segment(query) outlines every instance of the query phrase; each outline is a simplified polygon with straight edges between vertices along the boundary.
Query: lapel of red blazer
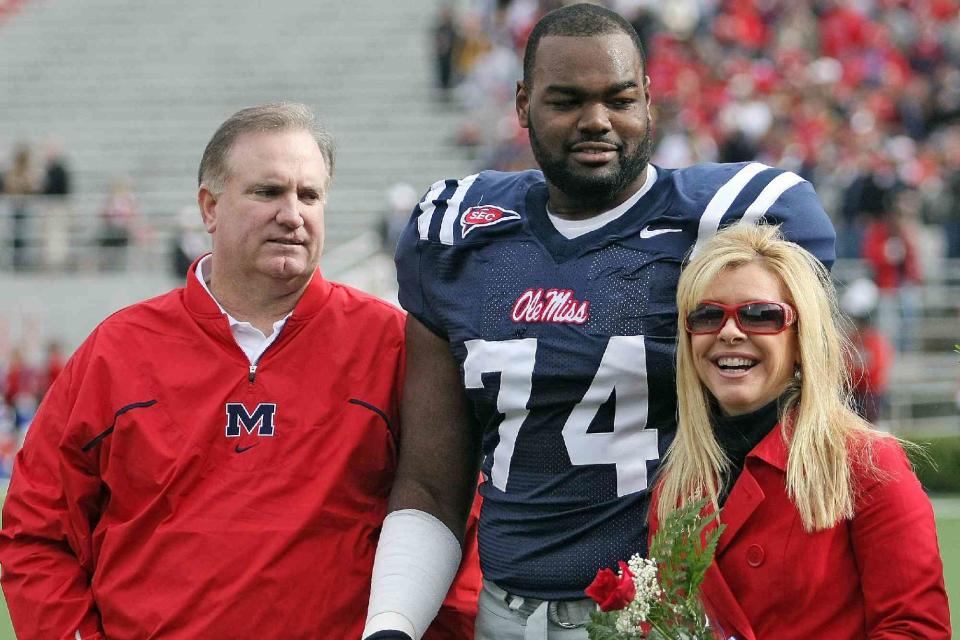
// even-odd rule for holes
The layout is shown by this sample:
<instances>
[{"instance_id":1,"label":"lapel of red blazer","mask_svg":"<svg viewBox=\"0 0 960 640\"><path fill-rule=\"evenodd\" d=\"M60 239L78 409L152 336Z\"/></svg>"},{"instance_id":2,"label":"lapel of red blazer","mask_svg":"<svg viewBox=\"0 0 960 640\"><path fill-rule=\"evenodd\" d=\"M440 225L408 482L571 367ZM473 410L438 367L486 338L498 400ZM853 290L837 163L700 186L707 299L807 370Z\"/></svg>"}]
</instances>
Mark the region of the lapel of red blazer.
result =
<instances>
[{"instance_id":1,"label":"lapel of red blazer","mask_svg":"<svg viewBox=\"0 0 960 640\"><path fill-rule=\"evenodd\" d=\"M781 470L786 471L787 451L781 428L778 424L748 455L746 463L720 513L720 520L725 528L718 542L716 557L720 557L736 538L739 531L762 502L765 495L751 469L751 458L760 460ZM703 597L724 633L724 639L734 637L738 640L756 640L751 624L736 599L715 561L709 568L705 576L703 588Z\"/></svg>"},{"instance_id":2,"label":"lapel of red blazer","mask_svg":"<svg viewBox=\"0 0 960 640\"><path fill-rule=\"evenodd\" d=\"M707 570L702 587L701 595L713 625L722 631L722 639L735 638L739 640L757 640L749 621L719 568L716 559L729 544L733 535L760 501L762 494L755 480L751 476L750 481L755 489L754 493L746 494L751 496L759 492L759 497L749 509L745 509L732 531L727 511L733 492L721 512L722 522L726 527L719 540L714 561ZM715 519L708 527L708 531L718 525ZM737 487L744 478L742 473L737 483Z\"/></svg>"},{"instance_id":3,"label":"lapel of red blazer","mask_svg":"<svg viewBox=\"0 0 960 640\"><path fill-rule=\"evenodd\" d=\"M744 466L721 511L719 520L725 525L725 529L719 540L717 551L718 556L735 540L738 532L764 500L765 494L754 474L754 470L758 464L765 463L785 474L787 461L787 450L781 426L777 424L747 456Z\"/></svg>"},{"instance_id":4,"label":"lapel of red blazer","mask_svg":"<svg viewBox=\"0 0 960 640\"><path fill-rule=\"evenodd\" d=\"M701 595L712 626L722 633L721 638L725 640L732 638L739 640L756 640L751 624L730 589L715 563L707 569L702 588Z\"/></svg>"}]
</instances>

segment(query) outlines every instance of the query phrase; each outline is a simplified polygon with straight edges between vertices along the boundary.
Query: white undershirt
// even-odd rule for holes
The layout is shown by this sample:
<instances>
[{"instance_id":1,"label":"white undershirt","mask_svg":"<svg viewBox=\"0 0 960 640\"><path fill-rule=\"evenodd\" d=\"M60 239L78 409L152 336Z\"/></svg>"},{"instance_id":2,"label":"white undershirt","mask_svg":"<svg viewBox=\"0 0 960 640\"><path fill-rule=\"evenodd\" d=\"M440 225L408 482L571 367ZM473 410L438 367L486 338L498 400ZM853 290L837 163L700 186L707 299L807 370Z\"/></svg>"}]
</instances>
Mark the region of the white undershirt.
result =
<instances>
[{"instance_id":1,"label":"white undershirt","mask_svg":"<svg viewBox=\"0 0 960 640\"><path fill-rule=\"evenodd\" d=\"M653 165L648 165L647 177L642 187L626 201L614 208L598 215L582 220L569 220L558 217L547 208L548 217L559 233L568 239L574 239L604 226L620 217L636 204L642 196L650 190L657 178L657 171Z\"/></svg>"},{"instance_id":2,"label":"white undershirt","mask_svg":"<svg viewBox=\"0 0 960 640\"><path fill-rule=\"evenodd\" d=\"M217 305L222 313L227 317L233 338L246 355L251 365L255 365L263 353L278 336L286 321L292 313L292 311L273 324L273 333L268 336L248 322L239 321L230 315L220 304L210 290L205 280L211 268L210 255L201 259L195 272L197 279Z\"/></svg>"}]
</instances>

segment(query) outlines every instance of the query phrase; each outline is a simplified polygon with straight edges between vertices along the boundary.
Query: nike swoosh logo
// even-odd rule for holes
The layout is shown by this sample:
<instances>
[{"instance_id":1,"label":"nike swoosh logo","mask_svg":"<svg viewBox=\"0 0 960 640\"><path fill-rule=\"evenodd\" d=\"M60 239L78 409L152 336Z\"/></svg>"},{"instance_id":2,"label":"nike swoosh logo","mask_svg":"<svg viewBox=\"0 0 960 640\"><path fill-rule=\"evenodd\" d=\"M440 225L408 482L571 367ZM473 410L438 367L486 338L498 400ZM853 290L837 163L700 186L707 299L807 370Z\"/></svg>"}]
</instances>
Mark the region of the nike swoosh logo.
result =
<instances>
[{"instance_id":1,"label":"nike swoosh logo","mask_svg":"<svg viewBox=\"0 0 960 640\"><path fill-rule=\"evenodd\" d=\"M260 443L256 443L245 447L241 447L239 444L235 446L235 452L239 454L251 449L259 444Z\"/></svg>"},{"instance_id":2,"label":"nike swoosh logo","mask_svg":"<svg viewBox=\"0 0 960 640\"><path fill-rule=\"evenodd\" d=\"M643 228L640 232L640 237L646 239L654 237L666 233L681 232L683 230L679 228L672 228L650 229L649 226Z\"/></svg>"}]
</instances>

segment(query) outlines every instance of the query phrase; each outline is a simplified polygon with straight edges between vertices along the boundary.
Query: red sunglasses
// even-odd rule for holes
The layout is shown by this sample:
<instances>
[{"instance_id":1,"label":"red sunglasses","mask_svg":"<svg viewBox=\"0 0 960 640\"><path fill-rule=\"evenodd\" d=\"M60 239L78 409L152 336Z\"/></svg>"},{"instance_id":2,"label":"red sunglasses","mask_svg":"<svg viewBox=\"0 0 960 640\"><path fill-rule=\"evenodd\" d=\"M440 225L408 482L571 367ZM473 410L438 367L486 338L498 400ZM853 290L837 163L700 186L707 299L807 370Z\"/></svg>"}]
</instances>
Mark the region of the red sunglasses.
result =
<instances>
[{"instance_id":1,"label":"red sunglasses","mask_svg":"<svg viewBox=\"0 0 960 640\"><path fill-rule=\"evenodd\" d=\"M745 334L776 334L785 330L796 321L796 313L793 307L786 303L770 301L756 300L733 305L728 305L713 301L703 301L687 314L685 321L686 331L691 334L709 334L718 333L726 323L729 318L733 317L738 328Z\"/></svg>"}]
</instances>

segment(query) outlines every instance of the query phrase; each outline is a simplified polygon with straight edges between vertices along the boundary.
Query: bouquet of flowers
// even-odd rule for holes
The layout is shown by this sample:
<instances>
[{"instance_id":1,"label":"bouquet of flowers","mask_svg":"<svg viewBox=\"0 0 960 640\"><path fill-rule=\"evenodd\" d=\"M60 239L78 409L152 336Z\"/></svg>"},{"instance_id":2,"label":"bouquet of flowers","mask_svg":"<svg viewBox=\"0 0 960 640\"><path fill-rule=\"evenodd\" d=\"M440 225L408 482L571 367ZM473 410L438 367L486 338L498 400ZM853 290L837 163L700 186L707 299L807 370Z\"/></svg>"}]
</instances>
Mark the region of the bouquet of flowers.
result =
<instances>
[{"instance_id":1,"label":"bouquet of flowers","mask_svg":"<svg viewBox=\"0 0 960 640\"><path fill-rule=\"evenodd\" d=\"M600 611L592 614L587 629L590 640L706 640L715 638L698 595L700 586L711 563L723 525L719 525L705 535L704 530L716 517L716 511L704 516L700 514L708 501L704 499L686 505L669 515L651 541L648 558L641 558L637 553L627 562L620 561L618 574L607 568L600 571L585 593L599 604Z\"/></svg>"}]
</instances>

